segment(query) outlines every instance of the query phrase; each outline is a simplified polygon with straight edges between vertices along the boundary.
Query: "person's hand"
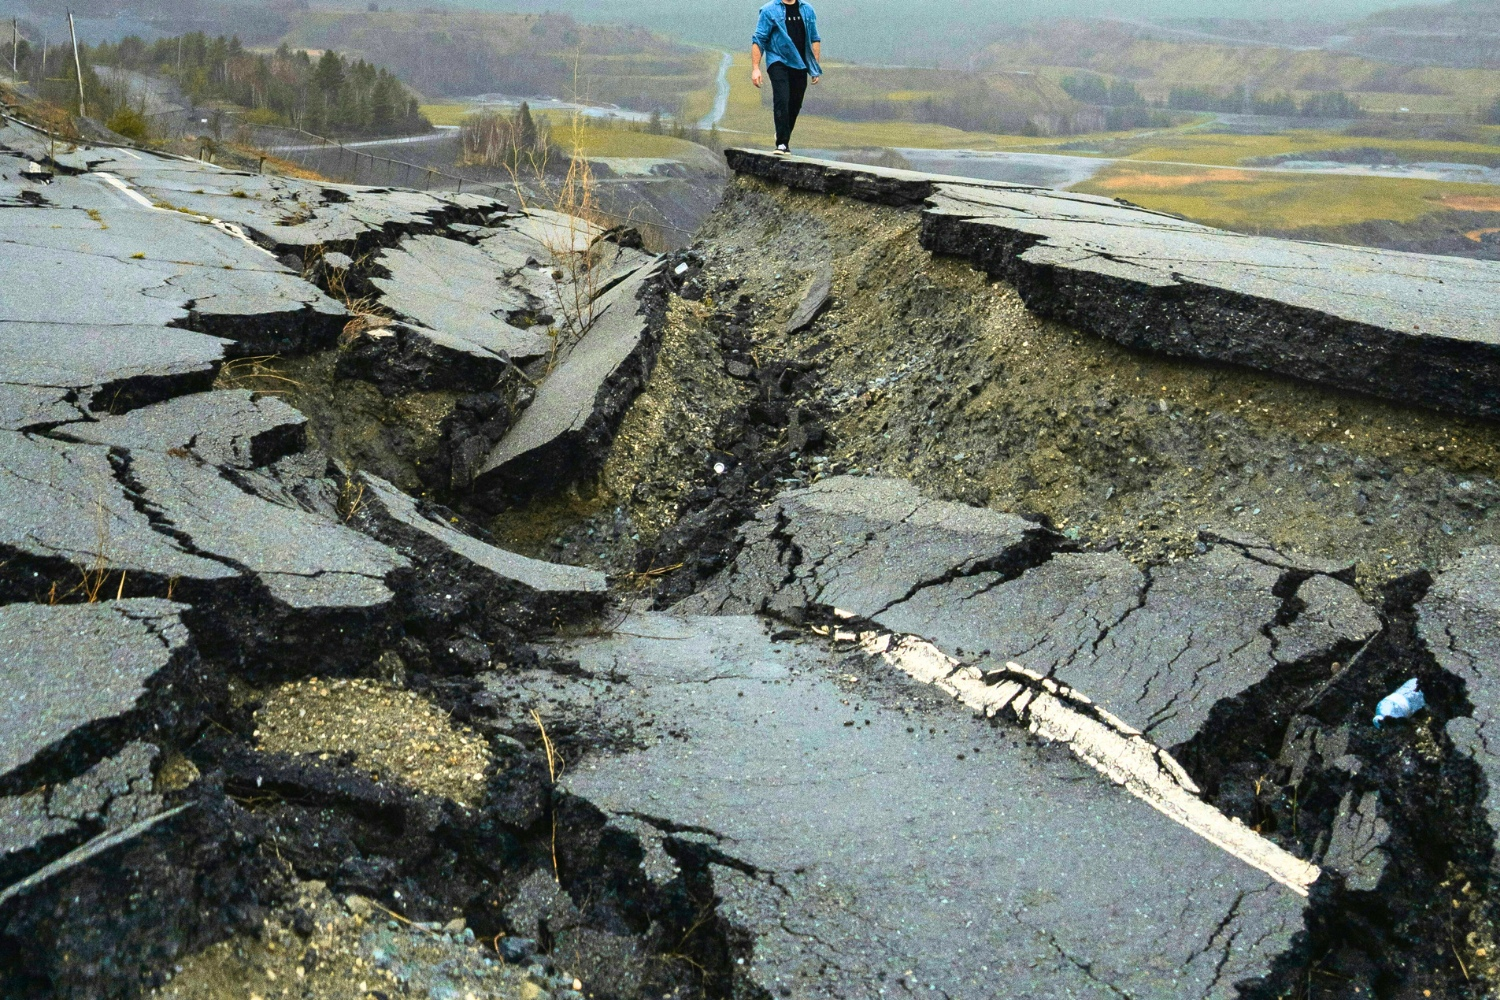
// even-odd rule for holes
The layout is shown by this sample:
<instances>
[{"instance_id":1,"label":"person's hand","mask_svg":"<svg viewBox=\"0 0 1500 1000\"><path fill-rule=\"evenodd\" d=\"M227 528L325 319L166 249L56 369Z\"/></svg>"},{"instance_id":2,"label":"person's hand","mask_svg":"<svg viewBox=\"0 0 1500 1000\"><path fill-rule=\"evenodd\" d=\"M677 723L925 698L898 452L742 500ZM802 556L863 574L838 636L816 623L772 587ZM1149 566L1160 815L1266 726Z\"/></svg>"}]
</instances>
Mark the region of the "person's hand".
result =
<instances>
[{"instance_id":1,"label":"person's hand","mask_svg":"<svg viewBox=\"0 0 1500 1000\"><path fill-rule=\"evenodd\" d=\"M758 67L752 68L751 79L752 84L758 89L762 87L763 79L763 75L761 69Z\"/></svg>"},{"instance_id":2,"label":"person's hand","mask_svg":"<svg viewBox=\"0 0 1500 1000\"><path fill-rule=\"evenodd\" d=\"M819 84L821 80L821 76L815 76L810 78L811 85L815 85Z\"/></svg>"}]
</instances>

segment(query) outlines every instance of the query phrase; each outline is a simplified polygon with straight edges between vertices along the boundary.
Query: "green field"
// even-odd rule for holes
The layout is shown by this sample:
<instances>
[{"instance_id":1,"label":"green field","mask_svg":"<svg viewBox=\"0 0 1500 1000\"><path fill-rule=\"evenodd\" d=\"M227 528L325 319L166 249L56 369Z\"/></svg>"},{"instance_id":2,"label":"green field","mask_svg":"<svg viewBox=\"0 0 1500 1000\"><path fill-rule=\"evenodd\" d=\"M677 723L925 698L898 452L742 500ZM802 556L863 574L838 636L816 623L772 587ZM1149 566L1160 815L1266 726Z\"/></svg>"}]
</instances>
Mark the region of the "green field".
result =
<instances>
[{"instance_id":1,"label":"green field","mask_svg":"<svg viewBox=\"0 0 1500 1000\"><path fill-rule=\"evenodd\" d=\"M1395 178L1280 173L1121 162L1073 189L1123 199L1148 208L1173 213L1208 224L1242 231L1338 228L1377 219L1406 224L1431 214L1455 210L1500 212L1500 190L1493 186Z\"/></svg>"},{"instance_id":2,"label":"green field","mask_svg":"<svg viewBox=\"0 0 1500 1000\"><path fill-rule=\"evenodd\" d=\"M1174 161L1227 166L1247 165L1250 161L1291 154L1305 155L1328 151L1359 149L1377 149L1391 154L1405 162L1462 162L1489 165L1500 164L1500 129L1475 130L1481 134L1490 133L1491 142L1470 142L1372 137L1314 129L1295 129L1272 135L1223 135L1192 128L1135 139L1136 148L1122 154L1128 158L1152 161Z\"/></svg>"}]
</instances>

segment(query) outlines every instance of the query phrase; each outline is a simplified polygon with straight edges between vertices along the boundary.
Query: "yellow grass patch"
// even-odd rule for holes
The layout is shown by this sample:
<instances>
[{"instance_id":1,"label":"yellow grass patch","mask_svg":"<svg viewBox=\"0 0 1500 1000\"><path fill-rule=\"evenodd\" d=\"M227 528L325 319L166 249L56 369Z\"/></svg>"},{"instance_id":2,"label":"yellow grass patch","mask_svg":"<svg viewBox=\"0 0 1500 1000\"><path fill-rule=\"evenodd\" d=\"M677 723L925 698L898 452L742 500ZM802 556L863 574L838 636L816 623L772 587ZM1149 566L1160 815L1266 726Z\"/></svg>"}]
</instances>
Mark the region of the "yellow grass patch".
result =
<instances>
[{"instance_id":1,"label":"yellow grass patch","mask_svg":"<svg viewBox=\"0 0 1500 1000\"><path fill-rule=\"evenodd\" d=\"M1075 186L1074 190L1122 198L1150 209L1172 213L1205 224L1239 231L1283 233L1309 229L1330 229L1378 220L1406 223L1446 210L1500 210L1500 199L1490 187L1414 179L1341 175L1238 171L1221 168L1165 167L1147 170L1138 162L1116 162L1091 180Z\"/></svg>"},{"instance_id":2,"label":"yellow grass patch","mask_svg":"<svg viewBox=\"0 0 1500 1000\"><path fill-rule=\"evenodd\" d=\"M1442 195L1440 200L1443 207L1456 211L1483 212L1500 212L1500 196L1468 195L1450 195Z\"/></svg>"},{"instance_id":3,"label":"yellow grass patch","mask_svg":"<svg viewBox=\"0 0 1500 1000\"><path fill-rule=\"evenodd\" d=\"M1106 191L1168 191L1215 183L1251 183L1258 179L1256 175L1245 171L1225 169L1214 169L1188 172L1160 173L1142 170L1135 171L1126 168L1124 172L1099 180L1095 186Z\"/></svg>"}]
</instances>

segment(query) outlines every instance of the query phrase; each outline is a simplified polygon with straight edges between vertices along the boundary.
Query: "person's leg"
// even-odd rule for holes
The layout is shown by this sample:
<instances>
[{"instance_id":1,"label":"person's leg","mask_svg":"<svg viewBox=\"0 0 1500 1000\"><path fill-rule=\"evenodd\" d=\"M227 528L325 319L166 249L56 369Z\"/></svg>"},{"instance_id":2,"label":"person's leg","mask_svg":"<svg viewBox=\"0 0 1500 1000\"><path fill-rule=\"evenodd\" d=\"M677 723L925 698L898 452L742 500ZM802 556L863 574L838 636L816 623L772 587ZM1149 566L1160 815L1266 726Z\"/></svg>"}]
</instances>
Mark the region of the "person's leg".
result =
<instances>
[{"instance_id":1,"label":"person's leg","mask_svg":"<svg viewBox=\"0 0 1500 1000\"><path fill-rule=\"evenodd\" d=\"M772 85L773 109L776 137L776 145L788 145L791 132L792 120L790 114L790 104L792 85L789 79L789 71L785 64L778 62L767 67L766 74L770 79Z\"/></svg>"},{"instance_id":2,"label":"person's leg","mask_svg":"<svg viewBox=\"0 0 1500 1000\"><path fill-rule=\"evenodd\" d=\"M787 70L789 94L785 138L781 141L789 146L790 138L800 114L808 84L809 77L807 71L797 70Z\"/></svg>"}]
</instances>

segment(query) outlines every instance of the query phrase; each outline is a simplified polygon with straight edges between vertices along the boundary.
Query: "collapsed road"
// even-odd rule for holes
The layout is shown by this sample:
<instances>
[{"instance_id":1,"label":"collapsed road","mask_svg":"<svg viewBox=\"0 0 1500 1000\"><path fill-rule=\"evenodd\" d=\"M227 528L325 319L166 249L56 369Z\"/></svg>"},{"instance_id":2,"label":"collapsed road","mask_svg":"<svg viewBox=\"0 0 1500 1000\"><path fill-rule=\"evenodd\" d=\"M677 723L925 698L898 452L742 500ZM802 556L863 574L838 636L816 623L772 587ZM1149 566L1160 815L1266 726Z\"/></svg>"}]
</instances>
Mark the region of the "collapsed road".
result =
<instances>
[{"instance_id":1,"label":"collapsed road","mask_svg":"<svg viewBox=\"0 0 1500 1000\"><path fill-rule=\"evenodd\" d=\"M1496 265L1231 236L1099 199L732 150L736 179L694 246L657 259L632 232L494 200L255 175L122 146L69 144L8 118L0 135L0 659L0 867L0 983L14 997L1077 997L1484 996L1495 981L1496 687L1487 680L1500 633L1496 396ZM1376 729L1375 702L1414 676L1428 707Z\"/></svg>"}]
</instances>

